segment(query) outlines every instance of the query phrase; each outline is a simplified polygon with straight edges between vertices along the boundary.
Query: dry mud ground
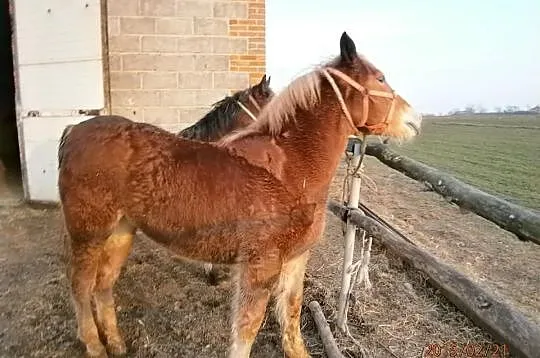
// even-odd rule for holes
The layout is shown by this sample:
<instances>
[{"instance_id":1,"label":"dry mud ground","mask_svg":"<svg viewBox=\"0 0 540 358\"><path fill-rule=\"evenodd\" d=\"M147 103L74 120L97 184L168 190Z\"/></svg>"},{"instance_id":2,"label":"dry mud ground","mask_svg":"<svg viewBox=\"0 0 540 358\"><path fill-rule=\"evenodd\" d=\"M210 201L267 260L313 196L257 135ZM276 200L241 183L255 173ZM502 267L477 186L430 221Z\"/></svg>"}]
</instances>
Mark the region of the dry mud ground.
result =
<instances>
[{"instance_id":1,"label":"dry mud ground","mask_svg":"<svg viewBox=\"0 0 540 358\"><path fill-rule=\"evenodd\" d=\"M377 191L364 184L361 197L363 201L417 243L516 306L534 321L540 322L540 246L521 242L492 224L470 213L464 213L417 183L369 158L365 171L377 185ZM176 260L166 251L140 235L115 290L119 321L127 342L130 357L226 357L229 333L230 280L225 280L215 287L203 280L201 266ZM83 351L76 339L75 319L69 296L62 253L61 223L58 208L32 208L25 205L2 205L0 200L0 357L80 357ZM492 338L474 325L428 284L422 274L406 266L392 253L374 242L370 269L373 288L367 293L359 286L350 315L351 332L362 348L346 337L336 337L345 357L362 357L362 352L370 357L419 357L425 355L427 345L454 342L461 348L468 343L488 343ZM340 284L342 249L342 229L340 221L329 214L324 238L313 252L306 280L306 298L302 316L302 330L312 357L324 357L323 349L306 304L313 299L319 300L327 317L333 317ZM282 357L277 324L271 313L267 318L254 346L252 357ZM339 200L344 171L342 167L336 176L330 196Z\"/></svg>"}]
</instances>

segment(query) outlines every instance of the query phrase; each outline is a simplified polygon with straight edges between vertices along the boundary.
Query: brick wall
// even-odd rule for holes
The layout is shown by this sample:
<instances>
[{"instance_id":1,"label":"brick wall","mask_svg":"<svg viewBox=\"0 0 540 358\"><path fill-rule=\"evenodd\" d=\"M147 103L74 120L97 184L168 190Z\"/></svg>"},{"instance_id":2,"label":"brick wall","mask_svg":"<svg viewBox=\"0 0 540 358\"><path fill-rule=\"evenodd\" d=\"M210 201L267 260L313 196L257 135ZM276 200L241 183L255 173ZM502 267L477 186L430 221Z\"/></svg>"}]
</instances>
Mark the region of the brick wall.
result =
<instances>
[{"instance_id":1,"label":"brick wall","mask_svg":"<svg viewBox=\"0 0 540 358\"><path fill-rule=\"evenodd\" d=\"M265 0L248 0L237 3L247 4L248 16L243 18L229 20L229 36L237 38L247 38L248 46L246 53L231 55L230 66L230 71L241 73L248 73L251 85L259 82L265 71Z\"/></svg>"},{"instance_id":2,"label":"brick wall","mask_svg":"<svg viewBox=\"0 0 540 358\"><path fill-rule=\"evenodd\" d=\"M265 5L263 0L109 0L107 5L108 25L110 100L112 113L126 116L135 120L148 122L176 131L198 120L208 111L211 104L235 90L246 88L249 84L258 81L265 71Z\"/></svg>"}]
</instances>

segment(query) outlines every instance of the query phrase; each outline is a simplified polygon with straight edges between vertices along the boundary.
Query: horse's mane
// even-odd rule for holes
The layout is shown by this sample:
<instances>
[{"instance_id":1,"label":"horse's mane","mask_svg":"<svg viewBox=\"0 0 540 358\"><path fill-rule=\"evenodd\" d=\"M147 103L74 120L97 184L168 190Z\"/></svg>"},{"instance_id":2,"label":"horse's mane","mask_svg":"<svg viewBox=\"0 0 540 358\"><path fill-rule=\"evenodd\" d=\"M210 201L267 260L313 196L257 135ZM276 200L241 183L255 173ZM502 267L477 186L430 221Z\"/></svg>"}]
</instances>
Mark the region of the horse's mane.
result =
<instances>
[{"instance_id":1,"label":"horse's mane","mask_svg":"<svg viewBox=\"0 0 540 358\"><path fill-rule=\"evenodd\" d=\"M241 108L238 101L248 97L252 88L250 88L237 92L230 96L228 96L212 105L212 109L204 117L194 124L184 129L177 134L179 136L187 139L205 141L210 141L221 133L227 133L231 131L236 121Z\"/></svg>"},{"instance_id":2,"label":"horse's mane","mask_svg":"<svg viewBox=\"0 0 540 358\"><path fill-rule=\"evenodd\" d=\"M62 132L59 144L58 155L58 168L61 168L64 156L65 155L64 150L65 143L67 139L68 134L69 134L74 126L75 125L67 125Z\"/></svg>"},{"instance_id":3,"label":"horse's mane","mask_svg":"<svg viewBox=\"0 0 540 358\"><path fill-rule=\"evenodd\" d=\"M275 135L279 134L287 123L294 119L297 108L305 109L309 109L320 100L320 74L314 70L296 79L271 100L262 110L256 121L232 134L223 138L219 143L223 145L245 137L255 133L267 133L271 135Z\"/></svg>"}]
</instances>

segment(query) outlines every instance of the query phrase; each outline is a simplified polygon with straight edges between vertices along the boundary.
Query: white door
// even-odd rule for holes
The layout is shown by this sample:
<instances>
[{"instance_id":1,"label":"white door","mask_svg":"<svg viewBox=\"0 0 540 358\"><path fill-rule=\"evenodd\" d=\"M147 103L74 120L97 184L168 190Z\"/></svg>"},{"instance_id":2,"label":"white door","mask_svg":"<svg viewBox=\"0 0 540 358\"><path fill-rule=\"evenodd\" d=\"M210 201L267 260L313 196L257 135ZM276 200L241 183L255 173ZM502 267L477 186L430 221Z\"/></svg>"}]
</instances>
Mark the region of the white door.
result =
<instances>
[{"instance_id":1,"label":"white door","mask_svg":"<svg viewBox=\"0 0 540 358\"><path fill-rule=\"evenodd\" d=\"M15 57L17 85L17 105L19 134L23 163L23 177L26 200L41 202L57 202L59 199L57 187L57 153L60 136L66 125L77 123L103 111L105 107L103 77L101 18L100 0L18 0L13 2Z\"/></svg>"}]
</instances>

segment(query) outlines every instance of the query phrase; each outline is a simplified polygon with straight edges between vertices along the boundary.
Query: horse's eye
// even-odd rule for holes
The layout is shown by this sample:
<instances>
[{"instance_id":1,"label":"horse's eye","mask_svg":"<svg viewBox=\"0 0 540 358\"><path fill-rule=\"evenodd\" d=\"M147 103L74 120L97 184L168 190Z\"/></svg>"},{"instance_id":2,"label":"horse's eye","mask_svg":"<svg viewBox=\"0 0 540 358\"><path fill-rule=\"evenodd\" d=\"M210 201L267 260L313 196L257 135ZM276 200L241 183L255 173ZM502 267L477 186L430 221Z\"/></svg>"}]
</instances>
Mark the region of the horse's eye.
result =
<instances>
[{"instance_id":1,"label":"horse's eye","mask_svg":"<svg viewBox=\"0 0 540 358\"><path fill-rule=\"evenodd\" d=\"M378 77L377 79L380 83L384 83L385 81L385 77L383 76Z\"/></svg>"}]
</instances>

